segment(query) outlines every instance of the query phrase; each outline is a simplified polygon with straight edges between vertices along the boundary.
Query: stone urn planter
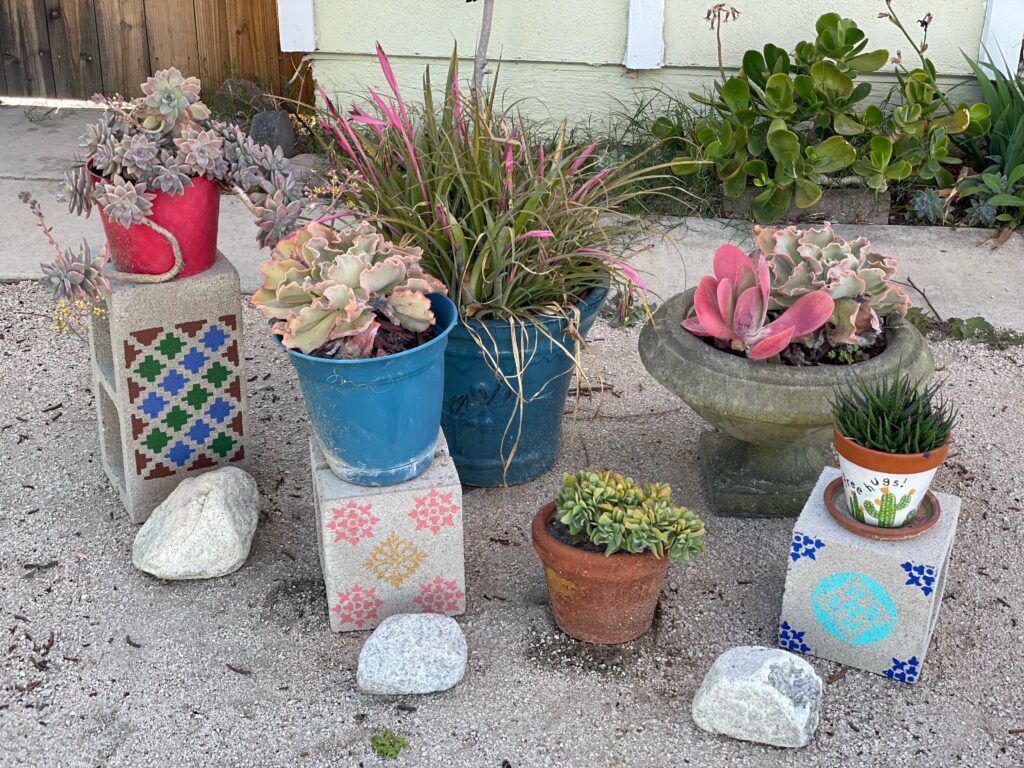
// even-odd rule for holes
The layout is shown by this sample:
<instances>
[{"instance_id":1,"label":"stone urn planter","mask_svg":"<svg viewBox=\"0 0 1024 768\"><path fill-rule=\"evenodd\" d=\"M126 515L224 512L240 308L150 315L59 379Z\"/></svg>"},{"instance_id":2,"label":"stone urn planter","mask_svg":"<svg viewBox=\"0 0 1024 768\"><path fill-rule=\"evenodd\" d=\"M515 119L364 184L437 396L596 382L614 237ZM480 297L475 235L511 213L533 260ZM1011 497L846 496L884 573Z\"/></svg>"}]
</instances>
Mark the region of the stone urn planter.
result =
<instances>
[{"instance_id":1,"label":"stone urn planter","mask_svg":"<svg viewBox=\"0 0 1024 768\"><path fill-rule=\"evenodd\" d=\"M887 319L887 347L880 355L852 366L791 367L750 360L721 351L680 327L680 322L692 312L694 288L667 300L640 334L639 350L643 363L652 376L688 404L718 430L703 434L697 443L710 505L715 514L739 516L793 516L799 513L824 467L832 463L831 441L833 416L830 403L836 387L854 375L867 382L902 372L914 380L930 380L934 362L924 337L911 325L897 315Z\"/></svg>"}]
</instances>

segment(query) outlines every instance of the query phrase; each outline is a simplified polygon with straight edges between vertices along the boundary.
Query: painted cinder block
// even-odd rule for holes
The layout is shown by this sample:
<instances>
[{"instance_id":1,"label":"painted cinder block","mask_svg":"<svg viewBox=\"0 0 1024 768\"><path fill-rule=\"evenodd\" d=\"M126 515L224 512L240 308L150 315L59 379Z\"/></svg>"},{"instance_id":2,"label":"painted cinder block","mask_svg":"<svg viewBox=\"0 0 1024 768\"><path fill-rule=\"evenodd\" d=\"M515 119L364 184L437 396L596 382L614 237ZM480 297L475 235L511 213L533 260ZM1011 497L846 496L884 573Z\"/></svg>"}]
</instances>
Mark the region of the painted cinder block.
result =
<instances>
[{"instance_id":1,"label":"painted cinder block","mask_svg":"<svg viewBox=\"0 0 1024 768\"><path fill-rule=\"evenodd\" d=\"M825 486L841 473L838 469L826 467L796 523L787 557L789 562L779 630L779 645L788 650L805 653L910 683L918 680L939 614L960 508L960 498L936 492L942 514L934 526L919 536L901 541L879 541L855 535L834 522L822 498Z\"/></svg>"},{"instance_id":2,"label":"painted cinder block","mask_svg":"<svg viewBox=\"0 0 1024 768\"><path fill-rule=\"evenodd\" d=\"M246 387L242 349L241 295L238 273L221 253L211 268L199 274L162 283L146 284L111 281L106 317L92 319L90 345L103 468L120 495L132 521L142 524L184 477L227 464L246 467Z\"/></svg>"},{"instance_id":3,"label":"painted cinder block","mask_svg":"<svg viewBox=\"0 0 1024 768\"><path fill-rule=\"evenodd\" d=\"M349 484L332 473L314 438L310 444L319 553L324 577L331 631L335 632L370 630L393 614L427 612L453 616L465 611L465 580L461 484L442 432L438 435L433 462L424 474L396 485L371 487Z\"/></svg>"}]
</instances>

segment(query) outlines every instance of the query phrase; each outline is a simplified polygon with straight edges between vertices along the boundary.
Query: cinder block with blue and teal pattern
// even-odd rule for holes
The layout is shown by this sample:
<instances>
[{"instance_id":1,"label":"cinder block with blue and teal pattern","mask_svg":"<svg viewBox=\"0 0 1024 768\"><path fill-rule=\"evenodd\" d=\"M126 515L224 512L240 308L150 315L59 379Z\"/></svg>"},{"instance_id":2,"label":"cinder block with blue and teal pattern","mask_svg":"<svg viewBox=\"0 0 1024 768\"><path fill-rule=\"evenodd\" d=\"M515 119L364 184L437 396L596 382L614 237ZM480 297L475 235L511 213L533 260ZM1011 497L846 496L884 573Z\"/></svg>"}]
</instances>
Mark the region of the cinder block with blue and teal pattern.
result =
<instances>
[{"instance_id":1,"label":"cinder block with blue and teal pattern","mask_svg":"<svg viewBox=\"0 0 1024 768\"><path fill-rule=\"evenodd\" d=\"M788 570L778 633L779 645L788 650L812 655L909 683L918 681L940 611L943 586L960 510L960 498L936 492L941 508L940 521L920 536L900 541L881 541L862 537L843 528L830 516L823 499L824 488L841 473L836 469L826 467L795 525L787 554Z\"/></svg>"}]
</instances>

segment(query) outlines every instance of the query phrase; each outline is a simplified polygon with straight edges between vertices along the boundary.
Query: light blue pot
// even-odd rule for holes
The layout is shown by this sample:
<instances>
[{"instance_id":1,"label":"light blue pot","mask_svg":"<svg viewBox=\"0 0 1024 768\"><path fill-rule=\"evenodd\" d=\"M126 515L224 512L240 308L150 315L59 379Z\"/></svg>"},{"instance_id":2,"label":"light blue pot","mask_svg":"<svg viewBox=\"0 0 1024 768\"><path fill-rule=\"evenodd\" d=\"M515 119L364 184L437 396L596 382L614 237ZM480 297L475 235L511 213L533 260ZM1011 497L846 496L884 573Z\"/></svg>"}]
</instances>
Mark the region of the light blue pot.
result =
<instances>
[{"instance_id":1,"label":"light blue pot","mask_svg":"<svg viewBox=\"0 0 1024 768\"><path fill-rule=\"evenodd\" d=\"M440 423L444 382L444 356L449 334L457 322L457 312L453 303L442 294L434 293L428 295L436 318L435 335L429 342L406 351L382 357L353 360L337 360L314 357L287 349L296 369L315 437L332 471L343 480L359 485L374 486L397 484L423 473L432 462Z\"/></svg>"}]
</instances>

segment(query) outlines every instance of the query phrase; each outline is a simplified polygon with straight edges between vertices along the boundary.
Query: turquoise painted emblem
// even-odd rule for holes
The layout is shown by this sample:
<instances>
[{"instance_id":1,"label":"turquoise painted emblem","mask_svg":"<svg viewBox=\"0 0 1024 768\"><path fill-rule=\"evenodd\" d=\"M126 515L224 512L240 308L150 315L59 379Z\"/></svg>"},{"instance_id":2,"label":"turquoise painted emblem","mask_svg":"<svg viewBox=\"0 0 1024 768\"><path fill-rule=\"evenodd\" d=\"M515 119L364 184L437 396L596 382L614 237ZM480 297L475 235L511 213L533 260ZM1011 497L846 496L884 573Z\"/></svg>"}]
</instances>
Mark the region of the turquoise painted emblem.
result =
<instances>
[{"instance_id":1,"label":"turquoise painted emblem","mask_svg":"<svg viewBox=\"0 0 1024 768\"><path fill-rule=\"evenodd\" d=\"M865 574L846 572L840 572L827 575L811 590L810 601L815 617L824 629L835 638L853 645L864 645L880 641L890 634L897 621L897 613L894 601L882 585Z\"/></svg>"}]
</instances>

